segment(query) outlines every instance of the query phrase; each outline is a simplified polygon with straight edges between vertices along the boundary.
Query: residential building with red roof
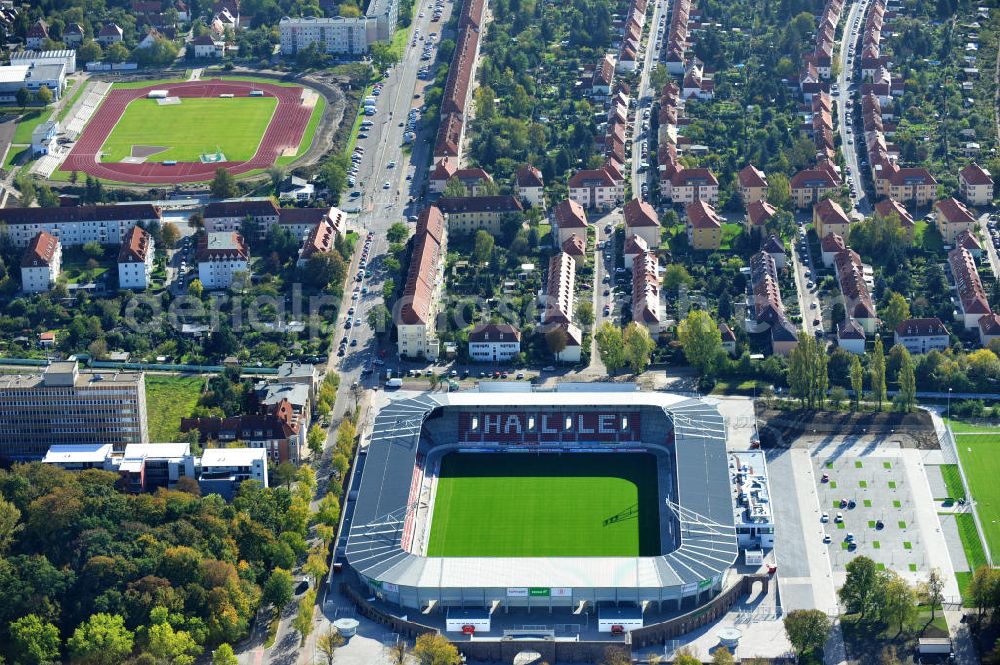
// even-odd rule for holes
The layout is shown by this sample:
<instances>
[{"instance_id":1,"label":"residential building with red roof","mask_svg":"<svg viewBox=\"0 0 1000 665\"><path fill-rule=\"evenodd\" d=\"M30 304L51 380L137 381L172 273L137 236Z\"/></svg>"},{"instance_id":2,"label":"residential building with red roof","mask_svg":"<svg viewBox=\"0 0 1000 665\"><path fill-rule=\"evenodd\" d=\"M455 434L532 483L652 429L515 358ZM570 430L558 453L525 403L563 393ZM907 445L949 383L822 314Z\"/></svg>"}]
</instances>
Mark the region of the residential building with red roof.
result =
<instances>
[{"instance_id":1,"label":"residential building with red roof","mask_svg":"<svg viewBox=\"0 0 1000 665\"><path fill-rule=\"evenodd\" d=\"M980 340L982 346L987 347L994 339L1000 339L1000 314L991 313L980 317L978 324Z\"/></svg>"},{"instance_id":2,"label":"residential building with red roof","mask_svg":"<svg viewBox=\"0 0 1000 665\"><path fill-rule=\"evenodd\" d=\"M560 246L568 240L571 235L580 235L585 236L588 223L585 210L578 202L566 198L554 207L552 215L552 221L556 228L556 242Z\"/></svg>"},{"instance_id":3,"label":"residential building with red roof","mask_svg":"<svg viewBox=\"0 0 1000 665\"><path fill-rule=\"evenodd\" d=\"M839 190L841 183L840 177L833 168L825 163L812 169L807 169L797 172L790 180L791 197L795 207L799 209L805 209L822 199L826 194L834 194Z\"/></svg>"},{"instance_id":4,"label":"residential building with red roof","mask_svg":"<svg viewBox=\"0 0 1000 665\"><path fill-rule=\"evenodd\" d=\"M468 333L468 349L470 359L476 362L491 362L495 363L508 362L518 355L521 350L521 332L513 325L502 323L479 324Z\"/></svg>"},{"instance_id":5,"label":"residential building with red roof","mask_svg":"<svg viewBox=\"0 0 1000 665\"><path fill-rule=\"evenodd\" d=\"M624 266L627 270L631 270L633 265L634 259L638 256L644 254L649 251L649 246L641 236L636 234L626 238L623 248Z\"/></svg>"},{"instance_id":6,"label":"residential building with red roof","mask_svg":"<svg viewBox=\"0 0 1000 665\"><path fill-rule=\"evenodd\" d=\"M738 179L741 199L746 207L752 203L766 200L768 192L768 183L766 175L752 164L749 164L738 172Z\"/></svg>"},{"instance_id":7,"label":"residential building with red roof","mask_svg":"<svg viewBox=\"0 0 1000 665\"><path fill-rule=\"evenodd\" d=\"M412 240L412 251L402 297L393 312L397 329L397 351L401 357L436 359L440 351L440 342L436 334L436 318L441 292L447 247L447 231L444 216L436 206L430 206L420 213Z\"/></svg>"},{"instance_id":8,"label":"residential building with red roof","mask_svg":"<svg viewBox=\"0 0 1000 665\"><path fill-rule=\"evenodd\" d=\"M550 257L545 293L543 297L543 305L541 319L542 325L572 323L575 312L575 275L576 261L564 251Z\"/></svg>"},{"instance_id":9,"label":"residential building with red roof","mask_svg":"<svg viewBox=\"0 0 1000 665\"><path fill-rule=\"evenodd\" d=\"M939 318L913 318L902 321L897 326L894 332L894 344L901 344L912 354L923 354L932 350L945 351L950 345L950 336L948 330Z\"/></svg>"},{"instance_id":10,"label":"residential building with red roof","mask_svg":"<svg viewBox=\"0 0 1000 665\"><path fill-rule=\"evenodd\" d=\"M876 203L874 207L874 215L878 218L885 219L894 214L899 221L900 227L906 232L908 237L912 239L915 228L915 222L912 216L904 205L895 199L885 198Z\"/></svg>"},{"instance_id":11,"label":"residential building with red roof","mask_svg":"<svg viewBox=\"0 0 1000 665\"><path fill-rule=\"evenodd\" d=\"M568 180L569 198L587 209L594 209L607 210L619 205L624 199L624 180L617 168L609 163L598 169L585 169L577 172Z\"/></svg>"},{"instance_id":12,"label":"residential building with red roof","mask_svg":"<svg viewBox=\"0 0 1000 665\"><path fill-rule=\"evenodd\" d=\"M875 179L876 195L891 198L904 203L911 203L919 207L929 204L935 198L937 191L937 181L925 167L899 167L894 164L889 168L883 167Z\"/></svg>"},{"instance_id":13,"label":"residential building with red roof","mask_svg":"<svg viewBox=\"0 0 1000 665\"><path fill-rule=\"evenodd\" d=\"M561 249L563 252L568 254L576 260L581 260L586 254L586 243L585 239L575 234L571 234L569 238L561 244Z\"/></svg>"},{"instance_id":14,"label":"residential building with red roof","mask_svg":"<svg viewBox=\"0 0 1000 665\"><path fill-rule=\"evenodd\" d=\"M45 231L38 232L28 246L21 259L21 268L22 290L26 292L39 292L48 291L55 283L61 271L62 248L58 239Z\"/></svg>"},{"instance_id":15,"label":"residential building with red roof","mask_svg":"<svg viewBox=\"0 0 1000 665\"><path fill-rule=\"evenodd\" d=\"M250 275L250 254L249 249L243 238L237 231L228 232L214 232L202 234L199 238L196 254L198 269L198 276L204 288L209 290L230 288L237 274Z\"/></svg>"},{"instance_id":16,"label":"residential building with red roof","mask_svg":"<svg viewBox=\"0 0 1000 665\"><path fill-rule=\"evenodd\" d=\"M444 197L439 198L436 205L447 221L449 232L471 233L481 229L496 235L501 233L505 224L523 213L523 207L516 197L509 195L488 195L490 196Z\"/></svg>"},{"instance_id":17,"label":"residential building with red roof","mask_svg":"<svg viewBox=\"0 0 1000 665\"><path fill-rule=\"evenodd\" d=\"M821 249L822 261L825 267L833 267L836 255L845 250L846 246L842 236L834 233L829 233L821 238Z\"/></svg>"},{"instance_id":18,"label":"residential building with red roof","mask_svg":"<svg viewBox=\"0 0 1000 665\"><path fill-rule=\"evenodd\" d=\"M850 227L850 219L839 203L832 199L822 199L813 206L813 220L814 228L818 237L822 238L831 233L846 237Z\"/></svg>"},{"instance_id":19,"label":"residential building with red roof","mask_svg":"<svg viewBox=\"0 0 1000 665\"><path fill-rule=\"evenodd\" d=\"M857 253L848 248L836 255L834 259L834 266L840 289L845 302L845 309L847 318L856 320L866 334L873 334L880 323L870 292L868 270Z\"/></svg>"},{"instance_id":20,"label":"residential building with red roof","mask_svg":"<svg viewBox=\"0 0 1000 665\"><path fill-rule=\"evenodd\" d=\"M854 319L848 318L838 323L836 327L837 342L839 347L851 353L858 355L863 355L865 351L866 333L860 324Z\"/></svg>"},{"instance_id":21,"label":"residential building with red roof","mask_svg":"<svg viewBox=\"0 0 1000 665\"><path fill-rule=\"evenodd\" d=\"M958 247L948 252L948 262L955 285L958 297L958 309L956 313L967 330L976 329L982 316L992 313L988 300L979 275L975 260L969 251L962 247Z\"/></svg>"},{"instance_id":22,"label":"residential building with red roof","mask_svg":"<svg viewBox=\"0 0 1000 665\"><path fill-rule=\"evenodd\" d=\"M515 184L517 191L517 195L523 204L543 209L545 208L544 190L544 181L540 170L531 165L525 164L518 168L515 174Z\"/></svg>"},{"instance_id":23,"label":"residential building with red roof","mask_svg":"<svg viewBox=\"0 0 1000 665\"><path fill-rule=\"evenodd\" d=\"M934 207L934 223L946 244L955 245L958 236L964 231L974 231L976 224L976 219L972 213L964 204L953 197L949 197L935 202Z\"/></svg>"},{"instance_id":24,"label":"residential building with red roof","mask_svg":"<svg viewBox=\"0 0 1000 665\"><path fill-rule=\"evenodd\" d=\"M978 206L990 205L994 197L994 183L989 171L975 163L971 163L960 171L959 176L960 195L969 205Z\"/></svg>"},{"instance_id":25,"label":"residential building with red roof","mask_svg":"<svg viewBox=\"0 0 1000 665\"><path fill-rule=\"evenodd\" d=\"M661 227L656 211L648 202L638 199L632 199L623 206L623 213L626 239L634 235L640 235L650 248L659 248L661 240Z\"/></svg>"},{"instance_id":26,"label":"residential building with red roof","mask_svg":"<svg viewBox=\"0 0 1000 665\"><path fill-rule=\"evenodd\" d=\"M671 177L670 198L674 204L686 204L697 200L701 200L713 205L717 204L719 199L719 182L709 168L682 168Z\"/></svg>"},{"instance_id":27,"label":"residential building with red roof","mask_svg":"<svg viewBox=\"0 0 1000 665\"><path fill-rule=\"evenodd\" d=\"M688 243L692 249L706 251L719 249L721 245L721 232L724 219L719 216L711 205L700 199L685 206L685 225Z\"/></svg>"},{"instance_id":28,"label":"residential building with red roof","mask_svg":"<svg viewBox=\"0 0 1000 665\"><path fill-rule=\"evenodd\" d=\"M33 50L43 50L45 41L49 38L48 25L44 20L40 19L28 28L26 35L26 48Z\"/></svg>"},{"instance_id":29,"label":"residential building with red roof","mask_svg":"<svg viewBox=\"0 0 1000 665\"><path fill-rule=\"evenodd\" d=\"M314 226L306 236L299 251L296 266L301 269L307 266L310 258L316 255L328 254L334 249L338 231L329 220L323 219Z\"/></svg>"},{"instance_id":30,"label":"residential building with red roof","mask_svg":"<svg viewBox=\"0 0 1000 665\"><path fill-rule=\"evenodd\" d=\"M748 230L752 235L761 236L766 233L768 223L772 220L778 211L764 199L752 201L747 205L746 220Z\"/></svg>"},{"instance_id":31,"label":"residential building with red roof","mask_svg":"<svg viewBox=\"0 0 1000 665\"><path fill-rule=\"evenodd\" d=\"M151 235L141 227L135 225L127 232L120 248L117 261L119 285L120 289L146 290L150 285L154 264L155 244Z\"/></svg>"},{"instance_id":32,"label":"residential building with red roof","mask_svg":"<svg viewBox=\"0 0 1000 665\"><path fill-rule=\"evenodd\" d=\"M180 432L198 431L200 443L221 445L238 440L244 442L248 447L265 449L272 460L279 462L290 461L296 464L301 458L303 433L291 404L284 399L263 409L261 413L245 414L228 417L181 418Z\"/></svg>"},{"instance_id":33,"label":"residential building with red roof","mask_svg":"<svg viewBox=\"0 0 1000 665\"><path fill-rule=\"evenodd\" d=\"M655 252L647 252L634 257L632 265L632 320L638 324L645 326L654 339L666 330L667 319L664 306L660 292L660 275L658 259Z\"/></svg>"}]
</instances>

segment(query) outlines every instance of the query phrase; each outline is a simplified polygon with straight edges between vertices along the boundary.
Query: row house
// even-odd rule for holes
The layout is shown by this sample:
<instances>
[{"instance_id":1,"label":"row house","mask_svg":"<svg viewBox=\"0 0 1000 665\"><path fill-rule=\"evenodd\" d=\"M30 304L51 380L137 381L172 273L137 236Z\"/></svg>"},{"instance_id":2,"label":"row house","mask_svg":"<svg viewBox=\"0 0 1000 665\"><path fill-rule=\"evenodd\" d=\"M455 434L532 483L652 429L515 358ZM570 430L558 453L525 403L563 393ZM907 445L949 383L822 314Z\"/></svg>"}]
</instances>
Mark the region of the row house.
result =
<instances>
[{"instance_id":1,"label":"row house","mask_svg":"<svg viewBox=\"0 0 1000 665\"><path fill-rule=\"evenodd\" d=\"M601 60L596 64L591 75L590 95L596 99L604 99L611 96L615 80L615 66L611 54L605 54Z\"/></svg>"},{"instance_id":2,"label":"row house","mask_svg":"<svg viewBox=\"0 0 1000 665\"><path fill-rule=\"evenodd\" d=\"M579 236L574 233L569 236L560 246L561 251L567 253L576 260L583 260L586 254L586 241L584 237Z\"/></svg>"},{"instance_id":3,"label":"row house","mask_svg":"<svg viewBox=\"0 0 1000 665\"><path fill-rule=\"evenodd\" d=\"M117 260L119 287L123 289L144 290L150 286L154 263L155 249L155 244L151 235L138 225L128 231L120 249Z\"/></svg>"},{"instance_id":4,"label":"row house","mask_svg":"<svg viewBox=\"0 0 1000 665\"><path fill-rule=\"evenodd\" d=\"M846 317L857 322L866 334L873 334L879 325L877 314L869 289L866 267L862 262L859 255L848 247L834 257L834 268L841 292L845 302Z\"/></svg>"},{"instance_id":5,"label":"row house","mask_svg":"<svg viewBox=\"0 0 1000 665\"><path fill-rule=\"evenodd\" d=\"M542 306L541 323L541 331L547 335L554 327L559 330L565 342L565 347L554 355L559 362L579 362L581 356L582 332L573 322L575 307L575 260L566 253L562 252L550 258L545 290L539 294Z\"/></svg>"},{"instance_id":6,"label":"row house","mask_svg":"<svg viewBox=\"0 0 1000 665\"><path fill-rule=\"evenodd\" d=\"M959 235L966 231L972 232L976 226L976 218L964 204L953 197L949 197L935 202L933 212L935 225L946 244L955 245Z\"/></svg>"},{"instance_id":7,"label":"row house","mask_svg":"<svg viewBox=\"0 0 1000 665\"><path fill-rule=\"evenodd\" d=\"M982 256L983 247L977 236L970 230L964 230L956 237L956 247L962 247L968 250L976 260Z\"/></svg>"},{"instance_id":8,"label":"row house","mask_svg":"<svg viewBox=\"0 0 1000 665\"><path fill-rule=\"evenodd\" d=\"M579 204L584 208L591 209L608 210L621 204L624 199L624 177L618 169L608 161L602 168L582 170L575 173L568 181L569 199Z\"/></svg>"},{"instance_id":9,"label":"row house","mask_svg":"<svg viewBox=\"0 0 1000 665\"><path fill-rule=\"evenodd\" d=\"M960 195L969 205L978 206L986 206L991 204L993 200L993 180L989 171L975 163L971 163L962 169L959 174Z\"/></svg>"},{"instance_id":10,"label":"row house","mask_svg":"<svg viewBox=\"0 0 1000 665\"><path fill-rule=\"evenodd\" d=\"M0 224L5 226L8 241L17 248L26 248L36 235L43 231L57 238L63 247L80 246L92 242L104 245L120 245L128 230L137 225L149 228L153 223L162 224L162 211L159 207L148 204L124 204L120 205L95 205L53 208L0 208Z\"/></svg>"},{"instance_id":11,"label":"row house","mask_svg":"<svg viewBox=\"0 0 1000 665\"><path fill-rule=\"evenodd\" d=\"M21 272L22 290L29 293L48 291L55 283L61 271L62 248L58 239L45 231L41 231L33 238L22 257L20 266Z\"/></svg>"},{"instance_id":12,"label":"row house","mask_svg":"<svg viewBox=\"0 0 1000 665\"><path fill-rule=\"evenodd\" d=\"M779 239L776 235L771 234L761 243L760 251L767 253L772 257L778 270L784 269L788 261L788 258L783 241Z\"/></svg>"},{"instance_id":13,"label":"row house","mask_svg":"<svg viewBox=\"0 0 1000 665\"><path fill-rule=\"evenodd\" d=\"M461 163L466 119L480 49L481 39L480 27L483 19L484 2L470 2L463 5L463 13L460 18L458 34L441 102L439 126L433 152L432 171L441 160L451 158L456 166Z\"/></svg>"},{"instance_id":14,"label":"row house","mask_svg":"<svg viewBox=\"0 0 1000 665\"><path fill-rule=\"evenodd\" d=\"M647 0L631 0L626 16L621 45L616 66L616 71L630 73L635 72L639 65L638 54L640 50L642 33L645 22L645 15L647 7Z\"/></svg>"},{"instance_id":15,"label":"row house","mask_svg":"<svg viewBox=\"0 0 1000 665\"><path fill-rule=\"evenodd\" d=\"M881 166L875 178L875 187L877 196L890 198L919 207L929 204L936 196L938 183L929 171L922 167L900 167L893 162Z\"/></svg>"},{"instance_id":16,"label":"row house","mask_svg":"<svg viewBox=\"0 0 1000 665\"><path fill-rule=\"evenodd\" d=\"M958 305L955 315L956 320L962 322L964 327L968 330L977 328L981 317L992 313L991 309L982 284L975 261L971 253L966 248L958 247L948 252L948 262L956 288Z\"/></svg>"},{"instance_id":17,"label":"row house","mask_svg":"<svg viewBox=\"0 0 1000 665\"><path fill-rule=\"evenodd\" d=\"M492 186L494 182L491 176L482 168L476 167L461 169L454 168L454 160L444 159L436 165L428 181L429 190L433 193L443 193L449 182L457 181L464 187L464 196L483 196Z\"/></svg>"},{"instance_id":18,"label":"row house","mask_svg":"<svg viewBox=\"0 0 1000 665\"><path fill-rule=\"evenodd\" d=\"M843 9L843 0L828 0L825 4L817 24L814 50L803 55L804 66L800 79L800 87L804 96L812 96L825 88L825 82L831 78L833 62L833 55L836 44L836 32Z\"/></svg>"},{"instance_id":19,"label":"row house","mask_svg":"<svg viewBox=\"0 0 1000 665\"><path fill-rule=\"evenodd\" d=\"M696 250L718 250L721 245L721 233L723 220L716 212L712 206L703 201L699 200L688 204L685 208L685 222L687 238L690 247Z\"/></svg>"},{"instance_id":20,"label":"row house","mask_svg":"<svg viewBox=\"0 0 1000 665\"><path fill-rule=\"evenodd\" d=\"M885 0L877 0L871 3L866 16L863 32L861 58L860 66L863 80L870 80L876 77L879 70L885 68L888 59L882 56L881 51L882 28L885 20Z\"/></svg>"},{"instance_id":21,"label":"row house","mask_svg":"<svg viewBox=\"0 0 1000 665\"><path fill-rule=\"evenodd\" d=\"M667 321L666 314L660 291L660 273L658 260L655 252L647 252L634 257L632 264L632 320L638 324L645 326L654 339L666 331Z\"/></svg>"},{"instance_id":22,"label":"row house","mask_svg":"<svg viewBox=\"0 0 1000 665\"><path fill-rule=\"evenodd\" d=\"M933 350L944 351L949 347L950 343L949 333L942 321L935 317L933 318L913 318L905 320L898 324L894 332L894 343L902 345L912 354L924 354Z\"/></svg>"},{"instance_id":23,"label":"row house","mask_svg":"<svg viewBox=\"0 0 1000 665\"><path fill-rule=\"evenodd\" d=\"M484 229L494 235L499 235L509 221L523 213L523 207L518 199L511 195L490 195L492 196L444 197L437 200L437 208L444 214L448 224L449 232L470 233Z\"/></svg>"},{"instance_id":24,"label":"row house","mask_svg":"<svg viewBox=\"0 0 1000 665\"><path fill-rule=\"evenodd\" d=\"M770 332L772 354L786 356L797 346L797 330L787 317L780 294L777 266L772 256L765 252L758 252L750 258L750 277L749 294L750 300L744 325L748 333Z\"/></svg>"},{"instance_id":25,"label":"row house","mask_svg":"<svg viewBox=\"0 0 1000 665\"><path fill-rule=\"evenodd\" d=\"M669 73L675 76L683 76L686 66L686 54L691 45L689 39L689 17L691 9L691 0L676 0L672 5L670 24L664 46L663 52L663 59Z\"/></svg>"},{"instance_id":26,"label":"row house","mask_svg":"<svg viewBox=\"0 0 1000 665\"><path fill-rule=\"evenodd\" d=\"M282 208L279 213L277 225L283 230L287 231L297 239L303 239L321 223L325 222L331 226L336 234L341 235L346 232L347 216L343 211L335 207L328 208ZM263 239L269 229L257 226L258 239Z\"/></svg>"},{"instance_id":27,"label":"row house","mask_svg":"<svg viewBox=\"0 0 1000 665\"><path fill-rule=\"evenodd\" d=\"M698 58L693 58L687 68L683 79L681 95L683 99L689 99L693 97L699 100L709 100L714 98L714 80L706 74L703 63Z\"/></svg>"},{"instance_id":28,"label":"row house","mask_svg":"<svg viewBox=\"0 0 1000 665\"><path fill-rule=\"evenodd\" d=\"M412 252L402 297L393 312L397 329L397 350L400 356L433 360L439 356L440 343L436 333L436 317L440 299L447 246L447 233L445 219L439 208L431 205L420 214L412 240Z\"/></svg>"}]
</instances>

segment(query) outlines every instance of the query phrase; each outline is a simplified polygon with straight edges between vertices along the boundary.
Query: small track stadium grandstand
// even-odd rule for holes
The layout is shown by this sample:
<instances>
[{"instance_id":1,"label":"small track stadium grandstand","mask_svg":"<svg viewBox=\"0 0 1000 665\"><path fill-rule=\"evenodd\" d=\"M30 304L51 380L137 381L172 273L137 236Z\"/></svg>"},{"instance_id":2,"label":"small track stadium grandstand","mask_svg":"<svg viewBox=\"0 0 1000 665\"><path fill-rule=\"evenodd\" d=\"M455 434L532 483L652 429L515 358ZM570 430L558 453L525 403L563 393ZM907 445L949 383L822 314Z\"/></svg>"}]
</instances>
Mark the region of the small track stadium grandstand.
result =
<instances>
[{"instance_id":1,"label":"small track stadium grandstand","mask_svg":"<svg viewBox=\"0 0 1000 665\"><path fill-rule=\"evenodd\" d=\"M375 415L371 437L346 510L347 519L336 557L372 596L405 612L479 608L493 613L498 608L597 608L610 605L673 612L696 607L718 594L738 552L723 419L712 399L570 384L555 390L536 390L524 385L444 394L399 393Z\"/></svg>"}]
</instances>

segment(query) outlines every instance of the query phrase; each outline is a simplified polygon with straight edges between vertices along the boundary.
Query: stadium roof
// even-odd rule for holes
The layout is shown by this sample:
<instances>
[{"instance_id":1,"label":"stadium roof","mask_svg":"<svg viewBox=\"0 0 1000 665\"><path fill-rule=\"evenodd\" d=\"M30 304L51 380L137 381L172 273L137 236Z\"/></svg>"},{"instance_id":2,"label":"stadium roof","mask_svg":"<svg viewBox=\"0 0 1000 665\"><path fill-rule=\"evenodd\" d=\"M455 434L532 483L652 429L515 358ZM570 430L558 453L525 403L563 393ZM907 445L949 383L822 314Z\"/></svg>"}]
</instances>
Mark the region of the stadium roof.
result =
<instances>
[{"instance_id":1,"label":"stadium roof","mask_svg":"<svg viewBox=\"0 0 1000 665\"><path fill-rule=\"evenodd\" d=\"M358 573L374 580L405 586L430 588L531 587L535 586L652 588L698 584L723 574L736 561L737 547L725 441L725 423L713 400L650 392L602 391L598 399L592 390L537 392L524 391L470 392L404 397L390 403L376 415L346 545L346 560ZM404 551L401 544L410 496L411 480L424 419L440 406L499 408L593 408L596 402L603 408L662 408L674 425L680 546L670 552L652 557L424 557Z\"/></svg>"}]
</instances>

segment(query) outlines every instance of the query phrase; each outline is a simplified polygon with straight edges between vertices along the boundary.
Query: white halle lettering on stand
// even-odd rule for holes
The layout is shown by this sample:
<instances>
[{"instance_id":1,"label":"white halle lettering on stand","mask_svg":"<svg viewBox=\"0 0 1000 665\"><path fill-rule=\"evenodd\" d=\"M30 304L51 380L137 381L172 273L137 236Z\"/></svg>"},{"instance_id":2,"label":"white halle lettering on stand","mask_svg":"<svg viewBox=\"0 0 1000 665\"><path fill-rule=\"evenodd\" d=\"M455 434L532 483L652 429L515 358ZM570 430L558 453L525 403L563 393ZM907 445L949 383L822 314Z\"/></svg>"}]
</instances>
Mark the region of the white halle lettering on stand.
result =
<instances>
[{"instance_id":1,"label":"white halle lettering on stand","mask_svg":"<svg viewBox=\"0 0 1000 665\"><path fill-rule=\"evenodd\" d=\"M575 418L576 424L576 433L581 434L590 434L613 435L621 432L619 425L620 419L618 415L605 413L596 414L588 413L578 413ZM483 423L482 430L484 434L506 434L524 434L526 430L525 420L527 414L482 414L479 419ZM538 420L540 424L539 433L544 434L558 434L563 431L562 427L565 416L553 414L541 414ZM574 420L573 416L569 416L570 422Z\"/></svg>"}]
</instances>

